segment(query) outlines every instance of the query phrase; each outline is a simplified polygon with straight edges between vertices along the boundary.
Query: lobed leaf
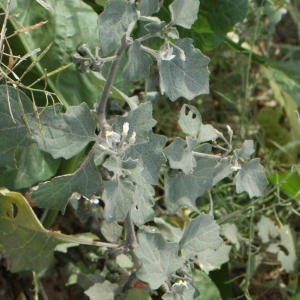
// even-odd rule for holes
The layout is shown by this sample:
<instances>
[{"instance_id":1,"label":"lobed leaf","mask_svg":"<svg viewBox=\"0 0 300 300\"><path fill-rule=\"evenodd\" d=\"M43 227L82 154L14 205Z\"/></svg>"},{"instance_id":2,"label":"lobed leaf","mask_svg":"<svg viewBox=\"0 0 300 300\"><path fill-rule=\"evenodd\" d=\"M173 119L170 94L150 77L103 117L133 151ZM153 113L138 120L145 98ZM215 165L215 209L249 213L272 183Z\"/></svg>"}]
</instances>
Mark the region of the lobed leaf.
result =
<instances>
[{"instance_id":1,"label":"lobed leaf","mask_svg":"<svg viewBox=\"0 0 300 300\"><path fill-rule=\"evenodd\" d=\"M234 154L239 158L244 161L249 160L250 160L251 155L255 152L253 141L254 140L245 140L243 143L242 147L243 148L234 150Z\"/></svg>"},{"instance_id":2,"label":"lobed leaf","mask_svg":"<svg viewBox=\"0 0 300 300\"><path fill-rule=\"evenodd\" d=\"M32 193L32 200L37 200L39 207L59 210L62 212L64 212L66 206L69 198L73 192L77 192L81 194L90 199L97 191L100 187L102 183L101 177L99 172L97 168L94 163L94 157L93 150L91 150L88 156L79 168L75 173L56 177L52 180L39 184L38 189Z\"/></svg>"},{"instance_id":3,"label":"lobed leaf","mask_svg":"<svg viewBox=\"0 0 300 300\"><path fill-rule=\"evenodd\" d=\"M117 179L104 182L104 189L102 199L105 204L104 215L106 222L111 223L109 222L117 221L125 219L126 216L132 205L134 201L134 194L135 188L131 181L125 180L120 180L118 177Z\"/></svg>"},{"instance_id":4,"label":"lobed leaf","mask_svg":"<svg viewBox=\"0 0 300 300\"><path fill-rule=\"evenodd\" d=\"M208 66L209 58L203 55L199 50L194 48L192 44L192 39L180 39L175 44L184 51L186 59L183 62L180 58L178 49L174 47L174 54L177 56L171 60L165 60L159 61L160 81L161 94L166 94L173 102L180 97L184 97L189 100L191 100L195 97L202 94L209 94L209 89L208 78L209 72L207 66Z\"/></svg>"},{"instance_id":5,"label":"lobed leaf","mask_svg":"<svg viewBox=\"0 0 300 300\"><path fill-rule=\"evenodd\" d=\"M213 183L213 176L214 168L218 162L214 159L210 158L196 158L197 164L194 169L193 173L188 175L183 173L165 174L165 203L167 208L169 212L174 213L182 206L187 206L192 208L196 208L196 199L201 196L205 193L207 189L211 187Z\"/></svg>"},{"instance_id":6,"label":"lobed leaf","mask_svg":"<svg viewBox=\"0 0 300 300\"><path fill-rule=\"evenodd\" d=\"M134 4L128 1L124 0L109 0L104 10L100 15L98 19L99 33L99 37L100 45L104 55L107 55L121 45L121 40L125 33L130 23L136 21L138 17Z\"/></svg>"},{"instance_id":7,"label":"lobed leaf","mask_svg":"<svg viewBox=\"0 0 300 300\"><path fill-rule=\"evenodd\" d=\"M34 137L40 149L51 154L54 158L58 158L62 157L68 159L74 156L82 150L88 143L97 139L95 132L95 124L89 108L86 103L83 103L78 106L70 106L64 114L61 114L54 110L53 106L48 106L40 115L40 123L36 121L36 116L33 114L25 114Z\"/></svg>"},{"instance_id":8,"label":"lobed leaf","mask_svg":"<svg viewBox=\"0 0 300 300\"><path fill-rule=\"evenodd\" d=\"M197 15L199 8L200 3L199 0L174 0L169 7L172 16L171 21L173 25L179 25L185 28L189 29L195 21L197 19Z\"/></svg>"},{"instance_id":9,"label":"lobed leaf","mask_svg":"<svg viewBox=\"0 0 300 300\"><path fill-rule=\"evenodd\" d=\"M179 243L179 247L183 250L185 249L200 252L210 248L211 249L218 249L223 241L219 235L220 226L215 223L213 216L202 213L197 217L189 222L185 231Z\"/></svg>"},{"instance_id":10,"label":"lobed leaf","mask_svg":"<svg viewBox=\"0 0 300 300\"><path fill-rule=\"evenodd\" d=\"M241 166L241 168L237 174L234 179L234 183L236 184L236 191L238 194L243 192L247 192L250 198L263 196L264 191L268 184L265 173L265 169L260 163L260 158L256 158L251 160L247 163Z\"/></svg>"},{"instance_id":11,"label":"lobed leaf","mask_svg":"<svg viewBox=\"0 0 300 300\"><path fill-rule=\"evenodd\" d=\"M140 12L141 16L149 16L156 12L159 8L159 0L141 0L139 4L138 9Z\"/></svg>"},{"instance_id":12,"label":"lobed leaf","mask_svg":"<svg viewBox=\"0 0 300 300\"><path fill-rule=\"evenodd\" d=\"M139 244L134 250L135 255L137 256L140 261L142 265L141 269L137 273L138 278L149 283L150 287L153 289L157 289L168 279L171 274L175 272L183 266L184 260L178 256L178 243L169 243L165 241L160 233L153 233L145 231L139 230L138 234L138 238Z\"/></svg>"},{"instance_id":13,"label":"lobed leaf","mask_svg":"<svg viewBox=\"0 0 300 300\"><path fill-rule=\"evenodd\" d=\"M100 297L101 299L102 300L112 300L114 299L115 291L117 290L118 286L118 284L109 282L110 281L106 280L102 283L96 283L88 289L85 292L85 293L89 298L91 300L98 300Z\"/></svg>"},{"instance_id":14,"label":"lobed leaf","mask_svg":"<svg viewBox=\"0 0 300 300\"><path fill-rule=\"evenodd\" d=\"M145 53L145 52L141 50L141 45L139 41L135 40L131 47L129 48L128 53L128 60L123 72L124 79L128 81L137 81L141 79L141 78L149 75L150 73L150 68L153 62L149 55Z\"/></svg>"},{"instance_id":15,"label":"lobed leaf","mask_svg":"<svg viewBox=\"0 0 300 300\"><path fill-rule=\"evenodd\" d=\"M185 133L195 138L196 138L201 129L202 123L202 118L197 108L191 105L184 104L181 109L180 113L180 117L178 123L183 131Z\"/></svg>"},{"instance_id":16,"label":"lobed leaf","mask_svg":"<svg viewBox=\"0 0 300 300\"><path fill-rule=\"evenodd\" d=\"M116 116L115 121L115 132L121 133L123 129L123 124L128 121L129 125L129 129L127 137L127 142L134 132L136 133L136 138L135 145L143 143L148 141L149 139L147 135L148 133L157 122L152 118L152 104L148 100L148 102L141 104L136 108L130 111L127 116L124 117L120 116Z\"/></svg>"}]
</instances>

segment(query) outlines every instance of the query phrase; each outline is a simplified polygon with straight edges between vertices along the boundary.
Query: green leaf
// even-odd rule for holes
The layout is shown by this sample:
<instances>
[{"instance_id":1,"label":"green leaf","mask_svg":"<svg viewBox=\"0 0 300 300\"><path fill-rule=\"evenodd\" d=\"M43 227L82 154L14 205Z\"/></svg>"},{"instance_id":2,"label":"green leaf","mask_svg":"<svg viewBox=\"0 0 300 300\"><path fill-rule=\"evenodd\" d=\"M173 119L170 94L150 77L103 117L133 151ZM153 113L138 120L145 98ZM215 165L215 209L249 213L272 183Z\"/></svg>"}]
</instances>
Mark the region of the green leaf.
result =
<instances>
[{"instance_id":1,"label":"green leaf","mask_svg":"<svg viewBox=\"0 0 300 300\"><path fill-rule=\"evenodd\" d=\"M172 287L172 291L165 293L162 297L162 299L167 300L190 300L195 299L195 295L200 293L192 286L193 285L187 284L187 286L181 285L182 286L174 284Z\"/></svg>"},{"instance_id":2,"label":"green leaf","mask_svg":"<svg viewBox=\"0 0 300 300\"><path fill-rule=\"evenodd\" d=\"M196 199L201 196L205 193L207 189L211 187L213 183L213 178L214 168L218 162L214 159L208 158L196 158L197 164L192 174L187 175L183 173L165 174L165 203L169 212L174 213L182 206L187 206L192 208L196 208Z\"/></svg>"},{"instance_id":3,"label":"green leaf","mask_svg":"<svg viewBox=\"0 0 300 300\"><path fill-rule=\"evenodd\" d=\"M210 50L216 47L225 39L227 32L231 31L233 26L238 22L242 22L246 15L248 7L248 0L230 0L226 1L220 0L201 0L200 8L197 20L192 27L193 31L197 34L199 39L201 42L201 50Z\"/></svg>"},{"instance_id":4,"label":"green leaf","mask_svg":"<svg viewBox=\"0 0 300 300\"><path fill-rule=\"evenodd\" d=\"M141 0L139 4L138 9L140 12L141 16L149 16L156 12L159 8L159 0Z\"/></svg>"},{"instance_id":5,"label":"green leaf","mask_svg":"<svg viewBox=\"0 0 300 300\"><path fill-rule=\"evenodd\" d=\"M54 158L58 158L62 157L68 159L80 152L89 142L96 140L97 136L95 134L95 124L89 108L86 103L83 103L78 106L70 106L64 114L61 114L54 110L53 106L48 106L40 115L40 123L36 121L36 116L33 114L26 114L30 128L40 149L51 154Z\"/></svg>"},{"instance_id":6,"label":"green leaf","mask_svg":"<svg viewBox=\"0 0 300 300\"><path fill-rule=\"evenodd\" d=\"M172 169L181 169L186 175L193 173L193 169L197 166L196 160L191 152L188 148L184 148L186 147L186 142L182 139L177 137L172 144L165 148L164 152L169 162Z\"/></svg>"},{"instance_id":7,"label":"green leaf","mask_svg":"<svg viewBox=\"0 0 300 300\"><path fill-rule=\"evenodd\" d=\"M87 290L86 289L85 293L90 299L91 300L99 300L101 297L101 300L113 300L115 299L114 294L115 296L115 291L117 290L118 286L116 283L110 283L110 282L106 280L102 283L96 283L91 287Z\"/></svg>"},{"instance_id":8,"label":"green leaf","mask_svg":"<svg viewBox=\"0 0 300 300\"><path fill-rule=\"evenodd\" d=\"M207 249L217 249L221 245L223 241L219 235L220 226L215 223L213 216L202 213L197 217L189 222L185 231L179 243L180 249L185 249L200 252Z\"/></svg>"},{"instance_id":9,"label":"green leaf","mask_svg":"<svg viewBox=\"0 0 300 300\"><path fill-rule=\"evenodd\" d=\"M222 264L226 263L229 259L229 253L231 249L231 247L224 244L222 244L217 250L209 249L207 249L203 251L197 253L197 257L196 260L199 265L203 271L207 274L211 271L216 269L220 269Z\"/></svg>"},{"instance_id":10,"label":"green leaf","mask_svg":"<svg viewBox=\"0 0 300 300\"><path fill-rule=\"evenodd\" d=\"M299 172L296 172L290 176L289 177L288 179L284 180L290 173L290 171L289 171L279 174L274 174L268 177L268 180L274 185L283 180L285 181L280 185L280 190L297 199L300 201L299 187L300 185L300 176Z\"/></svg>"},{"instance_id":11,"label":"green leaf","mask_svg":"<svg viewBox=\"0 0 300 300\"><path fill-rule=\"evenodd\" d=\"M141 104L135 109L130 111L126 117L116 116L115 121L115 132L121 133L123 129L123 124L128 121L129 125L129 129L127 137L127 141L132 135L134 131L136 134L136 138L135 145L143 143L148 141L149 139L147 135L148 133L157 122L152 118L152 104L148 100L148 102Z\"/></svg>"},{"instance_id":12,"label":"green leaf","mask_svg":"<svg viewBox=\"0 0 300 300\"><path fill-rule=\"evenodd\" d=\"M191 105L184 104L181 109L180 113L180 117L178 123L183 131L185 133L193 137L193 138L197 138L198 134L200 131L202 124L202 119L198 109Z\"/></svg>"},{"instance_id":13,"label":"green leaf","mask_svg":"<svg viewBox=\"0 0 300 300\"><path fill-rule=\"evenodd\" d=\"M136 21L138 17L134 4L125 0L109 0L106 6L104 11L100 15L98 19L99 33L99 37L100 45L104 55L107 55L121 45L121 39L124 35L130 23Z\"/></svg>"},{"instance_id":14,"label":"green leaf","mask_svg":"<svg viewBox=\"0 0 300 300\"><path fill-rule=\"evenodd\" d=\"M130 208L134 201L134 194L135 188L131 181L125 180L121 180L117 178L117 179L104 182L104 191L102 197L103 202L104 200L105 206L104 215L106 222L110 222L117 221L125 219L126 216Z\"/></svg>"},{"instance_id":15,"label":"green leaf","mask_svg":"<svg viewBox=\"0 0 300 300\"><path fill-rule=\"evenodd\" d=\"M4 173L0 175L0 185L12 190L26 188L30 187L38 182L46 180L53 176L57 171L61 160L59 159L54 160L50 154L43 152L39 151L37 144L33 143L27 147L18 147L15 151L15 160L17 169L12 169L8 168Z\"/></svg>"},{"instance_id":16,"label":"green leaf","mask_svg":"<svg viewBox=\"0 0 300 300\"><path fill-rule=\"evenodd\" d=\"M0 232L0 245L3 247L7 257L12 261L11 272L18 272L27 270L38 272L40 272L47 269L52 262L54 250L57 245L67 243L79 243L100 246L104 246L104 243L99 243L89 240L64 235L57 232L49 231L43 228L27 201L21 194L14 192L2 192L0 194L0 221L1 225Z\"/></svg>"},{"instance_id":17,"label":"green leaf","mask_svg":"<svg viewBox=\"0 0 300 300\"><path fill-rule=\"evenodd\" d=\"M161 94L166 94L173 102L180 97L184 97L189 100L191 100L195 97L202 94L209 94L209 87L208 78L209 72L207 66L208 66L209 58L203 55L199 50L194 48L192 44L192 39L180 39L175 44L184 51L186 58L185 62L181 60L179 54L179 50L175 47L173 53L177 56L171 60L165 60L159 61L160 81Z\"/></svg>"},{"instance_id":18,"label":"green leaf","mask_svg":"<svg viewBox=\"0 0 300 300\"><path fill-rule=\"evenodd\" d=\"M149 75L150 73L150 66L151 66L153 62L149 55L145 53L145 52L141 50L141 45L139 41L135 40L131 47L129 48L128 53L128 61L123 71L123 75L125 80L130 81L137 81L141 79L141 78Z\"/></svg>"},{"instance_id":19,"label":"green leaf","mask_svg":"<svg viewBox=\"0 0 300 300\"><path fill-rule=\"evenodd\" d=\"M108 222L103 221L101 228L101 232L107 241L111 242L115 242L118 241L122 233L123 227L121 226L116 222L106 223Z\"/></svg>"},{"instance_id":20,"label":"green leaf","mask_svg":"<svg viewBox=\"0 0 300 300\"><path fill-rule=\"evenodd\" d=\"M194 281L193 286L199 290L201 294L194 300L222 300L220 293L217 287L208 275L201 271L196 269L193 269L193 275Z\"/></svg>"},{"instance_id":21,"label":"green leaf","mask_svg":"<svg viewBox=\"0 0 300 300\"><path fill-rule=\"evenodd\" d=\"M152 299L149 294L149 290L144 288L132 288L127 290L126 296L124 300L152 300Z\"/></svg>"},{"instance_id":22,"label":"green leaf","mask_svg":"<svg viewBox=\"0 0 300 300\"><path fill-rule=\"evenodd\" d=\"M261 218L259 222L257 223L258 235L261 239L263 244L264 243L269 243L270 241L270 236L274 238L278 236L278 231L273 221L270 219L264 216L261 216Z\"/></svg>"},{"instance_id":23,"label":"green leaf","mask_svg":"<svg viewBox=\"0 0 300 300\"><path fill-rule=\"evenodd\" d=\"M16 149L19 147L26 147L34 142L29 133L23 118L18 101L19 98L22 105L25 113L29 113L33 111L32 105L28 97L21 91L16 90L12 87L0 86L0 103L1 107L0 116L0 166L8 166L13 169L16 167L15 156L14 154Z\"/></svg>"},{"instance_id":24,"label":"green leaf","mask_svg":"<svg viewBox=\"0 0 300 300\"><path fill-rule=\"evenodd\" d=\"M230 169L234 166L231 163L231 158L229 157L225 157L227 158L222 158L216 166L215 165L214 171L213 186L214 186L219 182L226 177L230 177L234 170Z\"/></svg>"},{"instance_id":25,"label":"green leaf","mask_svg":"<svg viewBox=\"0 0 300 300\"><path fill-rule=\"evenodd\" d=\"M173 273L183 266L184 260L178 256L178 243L169 243L164 240L161 234L157 233L153 233L139 230L138 234L138 238L139 244L134 250L134 252L140 261L142 265L141 269L137 273L138 278L149 283L150 287L153 289L158 289L169 277Z\"/></svg>"},{"instance_id":26,"label":"green leaf","mask_svg":"<svg viewBox=\"0 0 300 300\"><path fill-rule=\"evenodd\" d=\"M155 202L153 198L155 191L151 185L143 183L142 185L136 185L136 188L133 196L134 198L134 202L131 208L131 218L134 223L138 226L140 226L144 224L149 221L151 221L154 219L155 213L152 207L154 206Z\"/></svg>"},{"instance_id":27,"label":"green leaf","mask_svg":"<svg viewBox=\"0 0 300 300\"><path fill-rule=\"evenodd\" d=\"M52 180L44 183L39 184L38 189L32 193L32 200L36 200L38 202L38 206L40 207L59 210L62 212L64 212L66 206L69 198L73 192L77 192L81 194L90 199L97 191L100 187L102 183L101 177L94 163L94 157L93 150L91 150L88 156L79 168L75 173L56 177Z\"/></svg>"},{"instance_id":28,"label":"green leaf","mask_svg":"<svg viewBox=\"0 0 300 300\"><path fill-rule=\"evenodd\" d=\"M163 153L162 146L166 143L166 138L163 136L154 134L150 131L148 134L149 141L145 143L136 145L135 144L126 149L125 154L125 158L132 158L133 160L137 159L141 163L144 168L141 174L142 179L146 183L154 185L158 184L158 174L160 170L161 166L166 160L166 159Z\"/></svg>"},{"instance_id":29,"label":"green leaf","mask_svg":"<svg viewBox=\"0 0 300 300\"><path fill-rule=\"evenodd\" d=\"M175 25L179 25L185 28L190 29L192 25L195 21L197 19L197 15L199 8L200 3L199 0L174 0L169 7L172 17L172 24Z\"/></svg>"},{"instance_id":30,"label":"green leaf","mask_svg":"<svg viewBox=\"0 0 300 300\"><path fill-rule=\"evenodd\" d=\"M97 35L95 31L97 24L97 13L88 5L80 0L64 0L58 1L52 0L46 1L50 6L55 7L55 11L51 12L46 10L35 1L29 1L17 0L11 2L10 9L10 14L14 15L19 14L18 20L11 18L9 20L12 24L15 31L21 28L20 23L24 27L28 27L46 19L48 23L35 29L28 34L20 34L14 41L10 40L10 45L13 49L17 49L22 45L27 53L32 50L38 48L45 49L50 45L50 49L29 74L24 77L22 83L26 85L30 84L35 80L45 75L45 69L48 73L47 80L47 85L50 90L56 93L65 107L72 105L78 105L84 101L91 107L100 98L100 91L92 82L88 76L81 74L76 71L75 65L71 66L64 70L50 76L49 73L62 67L70 64L70 55L75 52L78 44L83 42L87 43L92 47L97 45ZM24 72L30 62L24 62L18 66L16 71L19 76ZM35 97L44 101L45 97L44 93L35 93ZM38 56L32 55L29 60L35 61ZM42 90L45 85L42 79L39 86ZM22 54L23 48L17 54Z\"/></svg>"},{"instance_id":31,"label":"green leaf","mask_svg":"<svg viewBox=\"0 0 300 300\"><path fill-rule=\"evenodd\" d=\"M253 144L253 140L245 140L243 143L242 147L243 148L234 150L234 154L240 159L244 161L250 160L251 155L255 152L254 146Z\"/></svg>"},{"instance_id":32,"label":"green leaf","mask_svg":"<svg viewBox=\"0 0 300 300\"><path fill-rule=\"evenodd\" d=\"M264 166L260 165L260 158L256 158L251 160L247 163L241 166L241 168L238 172L234 179L234 183L236 184L236 192L239 194L243 192L247 192L250 198L263 196L266 186L269 184L266 178Z\"/></svg>"}]
</instances>

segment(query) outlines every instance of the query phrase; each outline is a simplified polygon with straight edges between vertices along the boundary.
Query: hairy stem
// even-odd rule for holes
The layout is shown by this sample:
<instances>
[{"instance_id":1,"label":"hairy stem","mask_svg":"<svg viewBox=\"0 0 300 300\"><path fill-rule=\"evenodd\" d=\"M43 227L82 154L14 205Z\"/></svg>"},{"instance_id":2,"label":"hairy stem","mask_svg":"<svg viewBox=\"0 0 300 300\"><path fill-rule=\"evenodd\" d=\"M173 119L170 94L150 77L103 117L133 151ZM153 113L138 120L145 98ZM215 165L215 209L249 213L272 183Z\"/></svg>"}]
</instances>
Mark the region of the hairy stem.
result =
<instances>
[{"instance_id":1,"label":"hairy stem","mask_svg":"<svg viewBox=\"0 0 300 300\"><path fill-rule=\"evenodd\" d=\"M106 107L107 101L112 84L115 77L118 66L121 56L123 52L126 48L127 46L126 35L124 35L121 41L121 45L117 50L108 75L99 103L96 109L96 113L99 121L99 123L102 129L102 135L105 135L105 131L110 130L111 130L111 126L108 123L106 119Z\"/></svg>"},{"instance_id":2,"label":"hairy stem","mask_svg":"<svg viewBox=\"0 0 300 300\"><path fill-rule=\"evenodd\" d=\"M136 237L134 225L130 215L130 210L127 215L125 220L126 230L126 245L132 249L136 247L138 245Z\"/></svg>"}]
</instances>

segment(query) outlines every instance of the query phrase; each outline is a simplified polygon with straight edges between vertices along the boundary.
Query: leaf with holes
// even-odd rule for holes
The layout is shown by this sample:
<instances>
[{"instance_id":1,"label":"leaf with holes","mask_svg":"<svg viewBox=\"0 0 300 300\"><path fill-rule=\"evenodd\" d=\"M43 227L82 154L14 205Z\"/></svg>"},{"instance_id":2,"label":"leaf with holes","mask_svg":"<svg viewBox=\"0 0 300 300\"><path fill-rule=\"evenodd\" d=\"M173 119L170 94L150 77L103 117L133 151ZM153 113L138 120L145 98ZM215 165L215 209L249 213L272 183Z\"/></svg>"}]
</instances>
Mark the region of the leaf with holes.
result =
<instances>
[{"instance_id":1,"label":"leaf with holes","mask_svg":"<svg viewBox=\"0 0 300 300\"><path fill-rule=\"evenodd\" d=\"M44 229L27 201L20 193L3 191L0 192L0 246L5 250L6 256L12 261L11 272L30 271L41 272L48 268L52 261L55 247L60 244L71 243L76 243L99 246L110 246L114 247L119 246L94 241L87 239L73 237Z\"/></svg>"},{"instance_id":2,"label":"leaf with holes","mask_svg":"<svg viewBox=\"0 0 300 300\"><path fill-rule=\"evenodd\" d=\"M197 49L196 50L192 44L192 39L182 39L175 42L176 46L182 49L185 55L185 61L181 61L179 50L174 47L173 54L177 56L171 60L159 60L158 62L160 78L160 85L161 93L167 95L173 102L180 97L184 97L189 100L193 100L196 96L209 93L208 74L209 76L208 66L209 58L205 56Z\"/></svg>"},{"instance_id":3,"label":"leaf with holes","mask_svg":"<svg viewBox=\"0 0 300 300\"><path fill-rule=\"evenodd\" d=\"M149 283L150 287L153 289L158 289L165 281L169 279L169 276L183 266L184 260L178 256L178 243L169 243L165 241L160 233L154 233L140 230L138 233L138 238L139 244L134 250L135 254L141 262L142 266L137 273L138 278Z\"/></svg>"}]
</instances>

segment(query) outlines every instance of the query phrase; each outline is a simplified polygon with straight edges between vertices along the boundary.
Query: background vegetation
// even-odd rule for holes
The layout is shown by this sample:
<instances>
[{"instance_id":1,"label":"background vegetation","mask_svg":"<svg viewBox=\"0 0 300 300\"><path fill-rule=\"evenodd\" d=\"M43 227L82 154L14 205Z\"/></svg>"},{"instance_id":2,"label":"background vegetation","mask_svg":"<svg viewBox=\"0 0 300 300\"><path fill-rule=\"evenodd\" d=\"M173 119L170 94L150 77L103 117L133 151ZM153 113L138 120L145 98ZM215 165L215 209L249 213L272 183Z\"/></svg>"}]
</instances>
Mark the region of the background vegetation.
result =
<instances>
[{"instance_id":1,"label":"background vegetation","mask_svg":"<svg viewBox=\"0 0 300 300\"><path fill-rule=\"evenodd\" d=\"M227 124L234 130L237 146L247 139L254 139L256 154L267 171L267 176L270 183L263 197L251 201L246 193L236 194L232 180L224 180L196 201L200 211L194 212L184 207L180 211L181 215L191 215L209 210L210 199L213 198L215 219L222 229L222 234L227 243L232 245L229 262L200 280L207 294L200 295L197 299L287 299L300 299L298 260L299 256L300 176L299 169L300 147L300 119L298 114L300 102L300 1L252 1L232 0L225 3L221 0L201 0L199 17L190 30L178 28L180 36L194 38L194 45L210 58L210 94L198 97L191 102L201 113L204 124L211 124L220 131L225 131ZM91 50L98 44L97 19L105 4L106 0L46 1L55 10L47 9L34 0L12 0L9 7L9 18L7 18L7 1L1 0L2 12L0 19L2 25L1 42L5 49L1 56L1 85L16 86L30 97L35 107L44 107L53 102L60 102L64 109L86 102L91 110L100 97L105 82L87 74L80 74L69 60L80 42L89 43ZM110 282L117 282L120 275L120 267L113 257L106 266L106 256L96 247L79 245L55 252L55 259L50 268L33 280L30 272L11 273L9 264L4 255L1 261L0 290L2 299L34 299L33 286L40 289L40 298L46 299L89 299L83 291L94 284L102 271ZM33 148L30 153L16 152L16 163L19 169L0 165L0 186L24 194L45 228L71 235L89 232L104 237L99 225L103 217L103 203L95 204L83 199L69 202L64 215L37 207L30 197L31 188L38 182L54 176L69 174L75 172L89 148L70 159L51 160L50 155L37 153ZM158 92L158 70L154 63L149 78L133 83L125 82L120 71L115 80L113 94L108 105L111 115L120 114L126 108L125 95L138 97L142 101L151 100L154 108L154 118L158 123L154 129L156 133L171 137L168 143L182 134L178 122L180 110L186 99L172 102ZM161 177L155 193L156 215L163 206L164 184ZM165 1L158 15L163 19L170 18L167 8L171 1ZM173 225L182 226L180 215L172 215L166 218ZM35 173L34 163L43 165L40 175ZM138 36L144 28L137 25L132 34ZM160 299L161 293L152 293L152 299ZM143 287L143 282L137 282L133 288ZM139 299L151 299L144 295ZM103 73L105 78L108 68Z\"/></svg>"}]
</instances>

